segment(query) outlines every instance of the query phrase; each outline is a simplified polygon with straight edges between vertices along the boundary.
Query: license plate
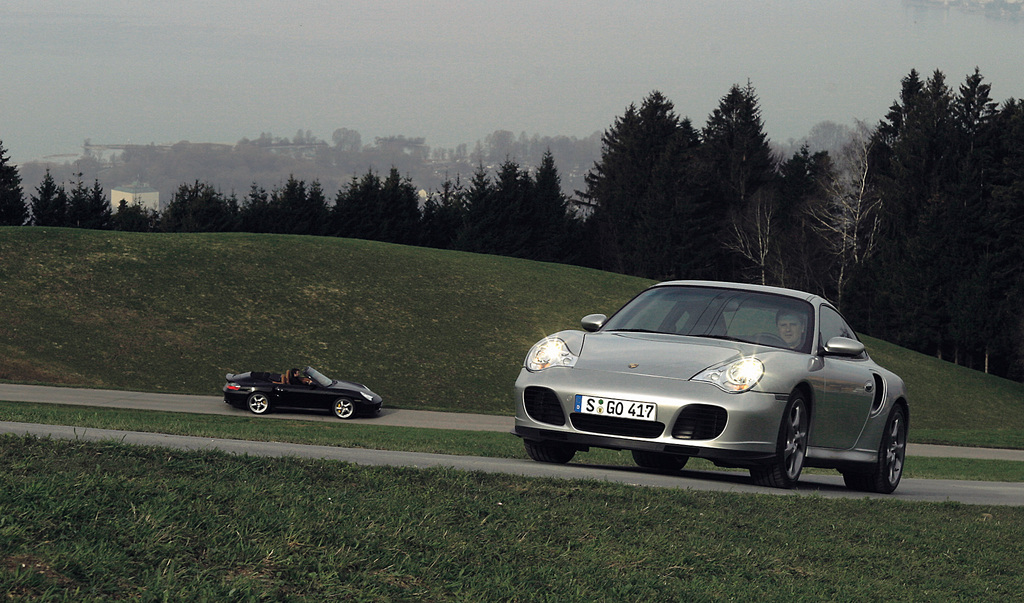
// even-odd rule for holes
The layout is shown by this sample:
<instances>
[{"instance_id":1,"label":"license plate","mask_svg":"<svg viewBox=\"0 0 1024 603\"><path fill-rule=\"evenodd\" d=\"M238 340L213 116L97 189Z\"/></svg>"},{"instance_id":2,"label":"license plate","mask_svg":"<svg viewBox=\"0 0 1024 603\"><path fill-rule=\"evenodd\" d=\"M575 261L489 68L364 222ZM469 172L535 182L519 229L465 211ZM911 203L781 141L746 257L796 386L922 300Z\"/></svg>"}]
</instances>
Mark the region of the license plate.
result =
<instances>
[{"instance_id":1,"label":"license plate","mask_svg":"<svg viewBox=\"0 0 1024 603\"><path fill-rule=\"evenodd\" d=\"M575 412L579 413L651 421L656 421L656 404L640 402L618 400L577 394L575 398Z\"/></svg>"}]
</instances>

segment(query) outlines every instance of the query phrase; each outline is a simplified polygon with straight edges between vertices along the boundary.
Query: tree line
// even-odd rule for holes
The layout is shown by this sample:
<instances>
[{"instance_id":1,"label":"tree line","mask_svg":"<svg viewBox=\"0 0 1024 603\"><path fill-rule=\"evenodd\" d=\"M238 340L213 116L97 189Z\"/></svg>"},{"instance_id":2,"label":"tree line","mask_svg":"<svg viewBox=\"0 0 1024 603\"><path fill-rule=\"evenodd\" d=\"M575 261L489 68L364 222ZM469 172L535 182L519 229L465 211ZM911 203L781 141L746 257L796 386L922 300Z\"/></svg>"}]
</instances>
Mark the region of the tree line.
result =
<instances>
[{"instance_id":1,"label":"tree line","mask_svg":"<svg viewBox=\"0 0 1024 603\"><path fill-rule=\"evenodd\" d=\"M27 200L0 144L0 223L172 232L239 231L350 237L575 264L655 279L732 280L802 289L831 298L864 333L971 367L1024 380L1024 318L1019 311L1024 279L1024 105L1013 98L997 104L978 69L953 90L939 70L926 79L914 70L900 81L900 94L879 124L856 123L837 150L812 152L806 145L788 157L775 155L765 133L758 98L752 84L731 86L701 127L677 113L671 101L657 91L627 108L601 136L601 153L574 196L565 194L550 150L536 166L524 166L508 156L492 170L480 163L468 182L449 176L434 190L424 194L395 167L385 177L371 170L348 181L330 200L318 182L292 178L269 192L255 183L242 199L198 180L180 185L165 210L158 214L124 203L113 212L98 201L99 182L88 187L80 178L66 189L48 174Z\"/></svg>"}]
</instances>

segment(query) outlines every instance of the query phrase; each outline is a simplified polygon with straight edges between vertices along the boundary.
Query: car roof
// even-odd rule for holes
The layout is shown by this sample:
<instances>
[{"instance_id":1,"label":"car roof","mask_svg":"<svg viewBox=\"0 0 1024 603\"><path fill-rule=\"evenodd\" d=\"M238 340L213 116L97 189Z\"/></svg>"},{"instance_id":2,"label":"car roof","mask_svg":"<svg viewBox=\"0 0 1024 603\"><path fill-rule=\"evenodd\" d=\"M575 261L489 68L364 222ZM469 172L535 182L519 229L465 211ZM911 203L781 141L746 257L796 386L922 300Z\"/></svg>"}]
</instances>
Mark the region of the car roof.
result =
<instances>
[{"instance_id":1,"label":"car roof","mask_svg":"<svg viewBox=\"0 0 1024 603\"><path fill-rule=\"evenodd\" d=\"M694 286L729 289L781 295L806 301L815 305L823 303L831 305L828 301L817 295L791 289L769 286L730 282L692 280L677 280L658 283L649 288L668 286Z\"/></svg>"}]
</instances>

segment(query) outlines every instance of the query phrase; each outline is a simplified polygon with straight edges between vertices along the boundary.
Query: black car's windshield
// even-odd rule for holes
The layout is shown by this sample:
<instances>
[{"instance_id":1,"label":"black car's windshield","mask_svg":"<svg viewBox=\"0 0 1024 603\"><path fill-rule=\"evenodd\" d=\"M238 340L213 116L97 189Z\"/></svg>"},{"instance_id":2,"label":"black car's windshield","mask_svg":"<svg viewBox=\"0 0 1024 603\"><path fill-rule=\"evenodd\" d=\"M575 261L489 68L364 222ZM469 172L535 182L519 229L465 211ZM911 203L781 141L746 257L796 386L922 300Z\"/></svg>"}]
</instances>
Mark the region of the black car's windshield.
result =
<instances>
[{"instance_id":1,"label":"black car's windshield","mask_svg":"<svg viewBox=\"0 0 1024 603\"><path fill-rule=\"evenodd\" d=\"M318 384L323 387L329 387L333 382L332 380L311 367L307 367L303 370L307 376L312 379Z\"/></svg>"},{"instance_id":2,"label":"black car's windshield","mask_svg":"<svg viewBox=\"0 0 1024 603\"><path fill-rule=\"evenodd\" d=\"M666 286L650 289L640 294L611 317L601 331L649 332L706 337L745 342L795 350L809 353L814 330L812 305L804 301L781 295L740 290L693 286Z\"/></svg>"}]
</instances>

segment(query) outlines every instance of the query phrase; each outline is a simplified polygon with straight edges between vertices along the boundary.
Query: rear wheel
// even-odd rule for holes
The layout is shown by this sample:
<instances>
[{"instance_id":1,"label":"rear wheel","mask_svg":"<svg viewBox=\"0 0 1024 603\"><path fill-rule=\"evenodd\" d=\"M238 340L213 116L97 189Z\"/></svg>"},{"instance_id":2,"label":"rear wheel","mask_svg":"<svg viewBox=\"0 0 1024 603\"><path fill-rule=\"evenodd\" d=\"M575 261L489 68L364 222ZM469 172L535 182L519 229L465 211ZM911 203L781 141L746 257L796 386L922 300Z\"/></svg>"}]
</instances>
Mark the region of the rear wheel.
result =
<instances>
[{"instance_id":1,"label":"rear wheel","mask_svg":"<svg viewBox=\"0 0 1024 603\"><path fill-rule=\"evenodd\" d=\"M259 392L255 392L250 395L247 400L247 406L251 412L258 415L267 413L270 409L270 404L269 399L265 393Z\"/></svg>"},{"instance_id":2,"label":"rear wheel","mask_svg":"<svg viewBox=\"0 0 1024 603\"><path fill-rule=\"evenodd\" d=\"M871 471L861 472L851 471L843 473L844 481L849 489L889 494L897 488L901 479L904 463L908 428L905 408L896 405L890 413L879 447L877 463Z\"/></svg>"},{"instance_id":3,"label":"rear wheel","mask_svg":"<svg viewBox=\"0 0 1024 603\"><path fill-rule=\"evenodd\" d=\"M792 488L799 479L804 464L810 419L808 405L802 393L796 391L790 398L780 426L775 459L770 464L750 469L751 476L758 485L780 488Z\"/></svg>"},{"instance_id":4,"label":"rear wheel","mask_svg":"<svg viewBox=\"0 0 1024 603\"><path fill-rule=\"evenodd\" d=\"M663 452L658 452L639 450L631 451L633 459L638 466L651 469L672 470L680 470L685 466L688 460L687 456L671 454Z\"/></svg>"},{"instance_id":5,"label":"rear wheel","mask_svg":"<svg viewBox=\"0 0 1024 603\"><path fill-rule=\"evenodd\" d=\"M347 398L338 398L333 405L333 411L336 416L341 419L349 419L353 417L355 413L355 406L353 401Z\"/></svg>"},{"instance_id":6,"label":"rear wheel","mask_svg":"<svg viewBox=\"0 0 1024 603\"><path fill-rule=\"evenodd\" d=\"M556 442L542 441L524 440L525 449L529 456L534 460L540 462L563 464L568 463L574 456L576 452L575 448L566 444Z\"/></svg>"}]
</instances>

